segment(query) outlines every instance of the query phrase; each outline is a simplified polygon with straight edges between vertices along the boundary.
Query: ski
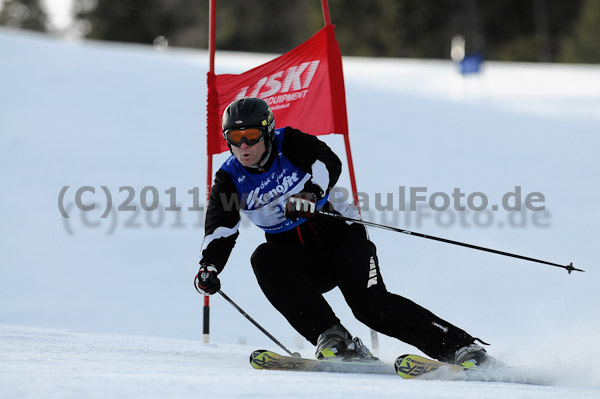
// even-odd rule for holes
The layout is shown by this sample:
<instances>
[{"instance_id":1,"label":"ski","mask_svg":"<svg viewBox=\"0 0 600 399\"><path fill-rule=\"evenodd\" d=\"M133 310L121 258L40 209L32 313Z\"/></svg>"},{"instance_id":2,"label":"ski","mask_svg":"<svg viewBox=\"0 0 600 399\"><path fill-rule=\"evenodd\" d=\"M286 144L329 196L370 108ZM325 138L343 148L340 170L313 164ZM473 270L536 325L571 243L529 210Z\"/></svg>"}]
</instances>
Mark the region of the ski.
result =
<instances>
[{"instance_id":1,"label":"ski","mask_svg":"<svg viewBox=\"0 0 600 399\"><path fill-rule=\"evenodd\" d=\"M546 378L525 372L521 370L505 366L483 367L477 367L472 363L465 363L464 366L447 363L412 354L400 356L393 365L388 363L377 361L321 360L287 356L266 350L256 350L250 354L250 363L253 368L263 370L278 370L369 374L398 375L405 379L430 380L442 380L449 381L456 380L490 382L504 382L525 384L546 385L550 383Z\"/></svg>"},{"instance_id":2,"label":"ski","mask_svg":"<svg viewBox=\"0 0 600 399\"><path fill-rule=\"evenodd\" d=\"M387 374L391 375L395 374L393 365L378 361L362 361L340 360L322 360L294 357L281 355L267 350L255 350L250 356L250 363L254 369L269 370L311 371L322 372L349 373L376 374Z\"/></svg>"},{"instance_id":3,"label":"ski","mask_svg":"<svg viewBox=\"0 0 600 399\"><path fill-rule=\"evenodd\" d=\"M396 371L398 375L405 379L452 380L474 381L485 382L500 382L539 385L551 385L551 380L533 370L521 369L507 366L499 361L492 365L478 366L471 362L466 362L461 365L457 365L443 362L417 355L409 354L398 357L394 365Z\"/></svg>"},{"instance_id":4,"label":"ski","mask_svg":"<svg viewBox=\"0 0 600 399\"><path fill-rule=\"evenodd\" d=\"M420 378L423 379L451 379L455 377L459 378L464 377L464 373L469 371L476 366L473 363L469 363L464 366L447 363L412 354L407 354L397 358L394 364L395 369L397 374L403 378L408 379Z\"/></svg>"}]
</instances>

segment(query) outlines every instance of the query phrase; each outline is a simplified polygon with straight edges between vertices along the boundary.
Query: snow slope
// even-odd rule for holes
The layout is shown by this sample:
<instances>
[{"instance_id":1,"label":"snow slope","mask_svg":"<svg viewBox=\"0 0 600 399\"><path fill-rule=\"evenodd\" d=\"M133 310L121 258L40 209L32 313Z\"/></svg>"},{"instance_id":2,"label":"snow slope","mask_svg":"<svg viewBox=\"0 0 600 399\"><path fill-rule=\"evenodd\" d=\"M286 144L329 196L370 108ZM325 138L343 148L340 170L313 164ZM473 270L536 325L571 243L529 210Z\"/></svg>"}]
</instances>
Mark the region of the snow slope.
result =
<instances>
[{"instance_id":1,"label":"snow slope","mask_svg":"<svg viewBox=\"0 0 600 399\"><path fill-rule=\"evenodd\" d=\"M600 327L597 256L600 159L600 66L487 63L481 76L460 77L451 62L344 58L349 123L358 187L370 201L365 219L565 264L572 261L587 272L569 275L563 270L384 231L371 229L388 289L408 297L492 344L489 352L513 365L539 368L556 383L549 388L463 383L407 383L381 377L375 387L360 383L368 377L255 372L247 367L247 355L255 347L278 349L219 296L212 299L211 345L200 345L202 299L192 287L202 235L202 212L188 211L196 196L203 205L205 177L205 77L208 61L205 51L182 50L154 51L151 47L91 42L73 43L21 32L0 29L0 181L4 190L0 210L0 338L1 396L99 396L165 396L171 389L180 396L199 394L197 385L209 375L224 397L244 397L252 387L293 387L291 396L306 397L321 391L350 398L371 392L376 397L416 393L438 397L468 396L557 397L573 386L567 397L598 397L600 385L600 351L596 335ZM417 212L375 211L376 196L393 195L397 204L399 187L427 187L428 196L435 192L485 193L495 205L518 185L524 193L543 192L546 208L545 212L435 212L427 207ZM246 224L222 278L223 290L286 345L309 356L312 350L267 303L254 280L248 260L263 234ZM217 53L217 73L240 72L270 59L273 55ZM368 341L369 329L355 321L338 291L326 294L339 316L352 332ZM118 188L129 185L135 193L136 212L114 211L101 219L106 202L101 186L108 188L118 206L127 196ZM380 356L388 361L414 348L382 335ZM141 211L140 194L145 187L156 187L161 206L155 212ZM96 193L83 193L84 203L98 202L95 212L80 212L74 202L78 187L95 187ZM182 212L164 211L172 198L164 191L174 187ZM329 136L324 139L343 157L343 143L339 137ZM58 194L69 185L62 202L70 218L61 217ZM153 366L151 372L138 367L144 360ZM585 354L584 362L575 361L572 354ZM122 350L108 350L113 340ZM261 394L279 396L266 388ZM240 378L223 372L233 369ZM349 185L346 173L340 184Z\"/></svg>"},{"instance_id":2,"label":"snow slope","mask_svg":"<svg viewBox=\"0 0 600 399\"><path fill-rule=\"evenodd\" d=\"M3 398L47 398L51 397L96 398L159 398L163 397L184 398L242 398L253 397L276 398L308 398L313 397L350 398L396 398L400 397L439 398L560 398L597 398L599 390L590 388L477 382L410 381L391 375L374 375L273 371L257 371L248 366L248 351L241 346L222 344L202 344L198 341L119 335L86 333L58 330L0 326L0 338L3 345L8 344L0 362L0 393Z\"/></svg>"}]
</instances>

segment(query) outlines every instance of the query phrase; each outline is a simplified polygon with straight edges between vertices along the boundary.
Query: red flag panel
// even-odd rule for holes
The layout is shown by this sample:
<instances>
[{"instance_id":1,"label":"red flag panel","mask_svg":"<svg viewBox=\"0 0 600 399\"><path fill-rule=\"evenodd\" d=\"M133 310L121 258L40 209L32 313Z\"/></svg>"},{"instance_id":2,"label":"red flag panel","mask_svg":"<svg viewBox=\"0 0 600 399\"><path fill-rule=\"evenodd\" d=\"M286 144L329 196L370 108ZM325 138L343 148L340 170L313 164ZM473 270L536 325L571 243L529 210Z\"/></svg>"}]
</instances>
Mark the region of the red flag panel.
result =
<instances>
[{"instance_id":1,"label":"red flag panel","mask_svg":"<svg viewBox=\"0 0 600 399\"><path fill-rule=\"evenodd\" d=\"M335 38L333 25L327 25L307 41L289 52L267 63L239 75L230 74L216 75L208 72L208 155L229 151L221 133L221 116L228 104L237 99L244 97L258 97L264 99L273 110L277 127L292 126L310 134L318 135L334 133L348 135L348 130L341 56L338 44Z\"/></svg>"}]
</instances>

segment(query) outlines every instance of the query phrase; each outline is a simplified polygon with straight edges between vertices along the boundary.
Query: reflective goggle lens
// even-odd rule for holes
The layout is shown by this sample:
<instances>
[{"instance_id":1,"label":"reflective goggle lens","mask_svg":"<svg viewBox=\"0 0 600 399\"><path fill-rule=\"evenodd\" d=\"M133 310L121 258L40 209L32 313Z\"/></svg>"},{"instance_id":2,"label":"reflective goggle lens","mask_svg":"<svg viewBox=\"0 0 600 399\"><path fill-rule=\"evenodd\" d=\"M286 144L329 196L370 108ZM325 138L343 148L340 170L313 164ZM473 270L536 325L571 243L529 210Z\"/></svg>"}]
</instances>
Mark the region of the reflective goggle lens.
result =
<instances>
[{"instance_id":1,"label":"reflective goggle lens","mask_svg":"<svg viewBox=\"0 0 600 399\"><path fill-rule=\"evenodd\" d=\"M237 130L229 130L225 132L225 136L227 141L232 145L239 147L244 141L251 146L259 142L263 137L263 133L261 129L255 128L249 128L251 129Z\"/></svg>"}]
</instances>

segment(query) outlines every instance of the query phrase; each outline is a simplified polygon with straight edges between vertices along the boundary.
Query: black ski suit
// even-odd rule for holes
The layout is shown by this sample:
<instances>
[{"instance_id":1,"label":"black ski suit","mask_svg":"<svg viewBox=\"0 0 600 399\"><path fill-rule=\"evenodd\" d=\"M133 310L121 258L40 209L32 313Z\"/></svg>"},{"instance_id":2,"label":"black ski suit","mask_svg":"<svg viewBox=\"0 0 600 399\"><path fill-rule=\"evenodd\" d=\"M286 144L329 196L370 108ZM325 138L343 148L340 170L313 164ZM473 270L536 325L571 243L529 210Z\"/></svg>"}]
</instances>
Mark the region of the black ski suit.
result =
<instances>
[{"instance_id":1,"label":"black ski suit","mask_svg":"<svg viewBox=\"0 0 600 399\"><path fill-rule=\"evenodd\" d=\"M387 291L380 271L375 245L369 240L364 226L317 216L279 233L278 228L266 229L266 241L257 248L250 259L258 282L266 297L302 336L315 345L320 334L339 321L322 294L336 287L340 289L346 301L357 319L374 330L415 346L429 356L442 360L452 361L456 350L474 342L474 338L464 331L443 320L424 308L405 298ZM286 159L306 174L306 185L285 184L286 191L281 196L291 195L317 183L327 195L338 180L341 170L341 162L328 146L317 138L288 127L278 130L269 161L262 170L245 168L238 163L236 168L230 168L237 160L232 156L216 174L215 182L212 188L207 211L201 264L214 264L219 272L223 270L239 233L240 208L251 201L246 193L240 193L240 184L260 175L276 176L288 167L277 168L279 157ZM331 199L321 204L326 211L345 214L352 209L346 204L340 205ZM275 201L278 197L263 196L262 191L257 198L266 202ZM258 187L250 191L253 196L261 191ZM240 206L232 206L236 199Z\"/></svg>"}]
</instances>

